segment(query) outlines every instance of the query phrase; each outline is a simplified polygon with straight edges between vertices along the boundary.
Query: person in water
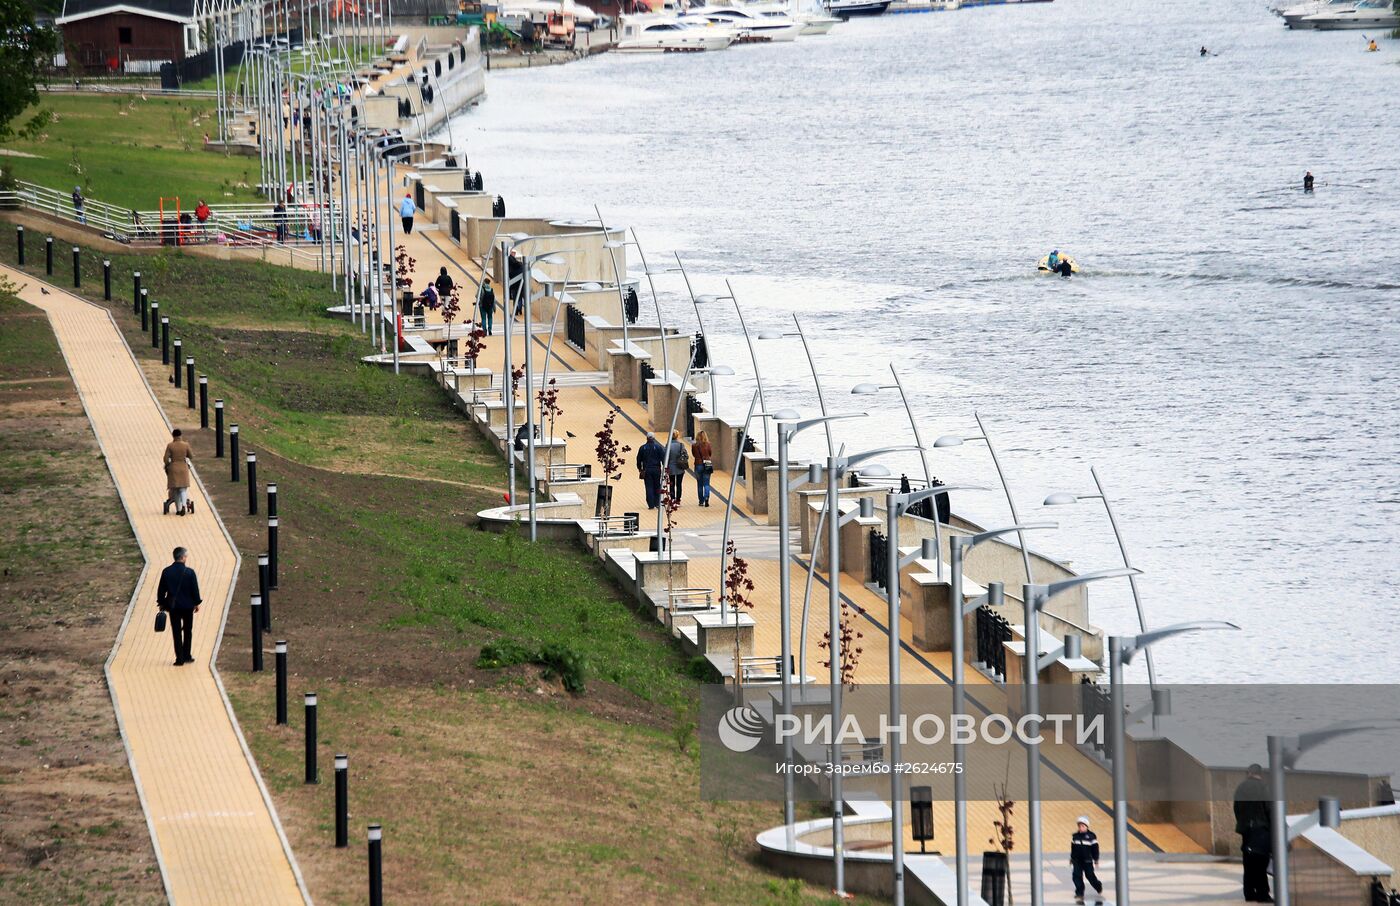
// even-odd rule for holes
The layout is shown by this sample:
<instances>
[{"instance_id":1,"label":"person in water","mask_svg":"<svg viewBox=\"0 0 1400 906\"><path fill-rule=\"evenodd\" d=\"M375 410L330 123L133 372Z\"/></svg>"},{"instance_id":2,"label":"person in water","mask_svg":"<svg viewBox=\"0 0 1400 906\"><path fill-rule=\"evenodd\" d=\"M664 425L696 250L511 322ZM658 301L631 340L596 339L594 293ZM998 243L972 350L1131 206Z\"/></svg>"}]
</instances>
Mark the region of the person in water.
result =
<instances>
[{"instance_id":1,"label":"person in water","mask_svg":"<svg viewBox=\"0 0 1400 906\"><path fill-rule=\"evenodd\" d=\"M1370 39L1367 48L1368 52L1375 52L1379 50L1378 44L1374 38Z\"/></svg>"},{"instance_id":2,"label":"person in water","mask_svg":"<svg viewBox=\"0 0 1400 906\"><path fill-rule=\"evenodd\" d=\"M1210 54L1208 50L1204 45L1200 49L1199 55L1204 58Z\"/></svg>"},{"instance_id":3,"label":"person in water","mask_svg":"<svg viewBox=\"0 0 1400 906\"><path fill-rule=\"evenodd\" d=\"M1059 274L1066 279L1071 276L1073 272L1072 266L1068 258L1061 260L1057 269Z\"/></svg>"},{"instance_id":4,"label":"person in water","mask_svg":"<svg viewBox=\"0 0 1400 906\"><path fill-rule=\"evenodd\" d=\"M1309 193L1314 192L1314 177L1310 171L1306 171L1303 183L1304 192Z\"/></svg>"},{"instance_id":5,"label":"person in water","mask_svg":"<svg viewBox=\"0 0 1400 906\"><path fill-rule=\"evenodd\" d=\"M1047 269L1053 272L1058 271L1060 260L1058 250L1053 250L1047 257Z\"/></svg>"}]
</instances>

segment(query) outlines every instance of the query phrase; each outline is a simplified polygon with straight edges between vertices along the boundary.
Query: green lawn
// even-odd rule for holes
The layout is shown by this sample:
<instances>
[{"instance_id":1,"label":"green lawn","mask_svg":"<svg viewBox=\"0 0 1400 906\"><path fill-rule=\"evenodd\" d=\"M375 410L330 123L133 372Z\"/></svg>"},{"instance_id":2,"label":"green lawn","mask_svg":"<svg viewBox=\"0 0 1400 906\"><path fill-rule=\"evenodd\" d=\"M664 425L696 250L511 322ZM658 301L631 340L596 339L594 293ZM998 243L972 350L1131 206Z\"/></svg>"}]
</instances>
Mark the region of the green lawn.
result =
<instances>
[{"instance_id":1,"label":"green lawn","mask_svg":"<svg viewBox=\"0 0 1400 906\"><path fill-rule=\"evenodd\" d=\"M323 309L339 300L325 275L253 262L221 261L187 253L84 255L84 290L101 296L101 256L112 261L114 297L130 300L132 271L140 270L151 297L171 319L173 336L182 338L186 354L195 356L199 372L208 374L213 397L225 398L230 413L237 412L241 431L268 449L308 465L357 472L376 471L491 488L501 485L502 466L435 385L423 376L396 376L387 370L362 364L359 357L374 352L366 336L348 322L329 319ZM7 228L0 237L0 260L15 264L15 232ZM30 252L28 270L37 275L43 272L42 256ZM128 332L140 326L130 317L118 321ZM31 248L42 249L42 237L33 235Z\"/></svg>"},{"instance_id":2,"label":"green lawn","mask_svg":"<svg viewBox=\"0 0 1400 906\"><path fill-rule=\"evenodd\" d=\"M8 141L3 148L34 157L0 157L5 169L26 180L68 193L79 184L89 198L123 207L147 210L157 208L161 199L179 198L183 207L192 209L201 197L211 203L260 200L253 189L259 179L259 158L204 151L203 135L217 133L213 98L143 98L139 95L50 95L43 96L41 106L52 113L52 120L36 139Z\"/></svg>"}]
</instances>

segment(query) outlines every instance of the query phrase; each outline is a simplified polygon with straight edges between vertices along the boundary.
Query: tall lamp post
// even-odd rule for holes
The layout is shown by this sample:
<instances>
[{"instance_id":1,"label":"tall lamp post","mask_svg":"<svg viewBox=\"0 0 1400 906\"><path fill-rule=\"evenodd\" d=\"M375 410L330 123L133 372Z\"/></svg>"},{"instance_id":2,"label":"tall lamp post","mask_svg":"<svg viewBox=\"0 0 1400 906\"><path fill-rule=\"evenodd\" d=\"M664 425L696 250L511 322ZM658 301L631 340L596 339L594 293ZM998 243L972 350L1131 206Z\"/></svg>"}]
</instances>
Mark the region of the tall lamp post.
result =
<instances>
[{"instance_id":1,"label":"tall lamp post","mask_svg":"<svg viewBox=\"0 0 1400 906\"><path fill-rule=\"evenodd\" d=\"M859 511L843 517L839 513L839 483L841 478L859 464L892 453L916 449L912 445L886 447L851 455L828 456L825 466L814 463L809 467L809 480L814 484L824 475L827 487L828 539L829 639L828 651L830 674L830 708L833 732L838 732L841 722L842 685L840 623L840 550L839 535L841 527L859 515L873 515L873 506L870 498L864 498ZM833 826L834 893L844 898L844 844L842 778L838 768L831 775ZM833 759L839 760L839 750L833 745Z\"/></svg>"},{"instance_id":2,"label":"tall lamp post","mask_svg":"<svg viewBox=\"0 0 1400 906\"><path fill-rule=\"evenodd\" d=\"M1293 836L1286 824L1287 812L1286 772L1294 767L1303 754L1335 738L1362 732L1400 728L1400 719L1346 721L1322 729L1293 736L1270 735L1267 740L1271 791L1270 795L1274 885L1274 902L1280 906L1289 906L1291 900L1288 845Z\"/></svg>"},{"instance_id":3,"label":"tall lamp post","mask_svg":"<svg viewBox=\"0 0 1400 906\"><path fill-rule=\"evenodd\" d=\"M1041 584L1026 583L1023 587L1025 638L1024 674L1026 714L1034 718L1040 715L1038 677L1040 672L1062 656L1078 657L1081 641L1078 636L1068 635L1061 646L1041 656L1039 652L1039 614L1053 597L1076 587L1097 581L1128 575L1138 570L1119 568L1088 573L1051 583ZM1040 733L1028 739L1028 786L1031 888L1031 906L1043 906L1043 850L1040 791Z\"/></svg>"},{"instance_id":4,"label":"tall lamp post","mask_svg":"<svg viewBox=\"0 0 1400 906\"><path fill-rule=\"evenodd\" d=\"M1168 638L1187 633L1205 630L1240 630L1236 624L1222 621L1190 621L1176 624L1134 636L1109 638L1110 682L1111 697L1110 712L1110 731L1112 739L1112 780L1114 804L1114 855L1116 906L1129 906L1129 881L1126 750L1125 710L1123 669L1141 651L1145 653L1150 646ZM1158 707L1156 687L1152 690L1154 715Z\"/></svg>"},{"instance_id":5,"label":"tall lamp post","mask_svg":"<svg viewBox=\"0 0 1400 906\"><path fill-rule=\"evenodd\" d=\"M748 330L741 307L730 282L726 279L727 295L702 294L694 297L694 303L703 304L726 300L732 301L749 353L759 394L759 406L766 407L761 374L753 343L753 338ZM764 421L764 451L772 449L769 437L769 426L767 421ZM741 441L740 450L744 446Z\"/></svg>"},{"instance_id":6,"label":"tall lamp post","mask_svg":"<svg viewBox=\"0 0 1400 906\"><path fill-rule=\"evenodd\" d=\"M829 415L803 420L794 412L790 418L777 418L778 453L779 579L781 655L780 675L782 686L783 714L791 713L791 587L790 564L790 515L788 469L788 454L790 441L800 432L816 425L828 426L832 420L862 417L867 413L846 413ZM795 821L794 797L790 770L785 772L784 822L790 828ZM791 763L791 738L786 738L784 751L787 763ZM738 448L742 451L743 443L742 437Z\"/></svg>"},{"instance_id":7,"label":"tall lamp post","mask_svg":"<svg viewBox=\"0 0 1400 906\"><path fill-rule=\"evenodd\" d=\"M976 546L1007 534L1056 527L1056 523L1030 523L1013 525L964 536L956 535L950 538L950 600L953 695L952 708L953 720L958 720L965 711L965 637L964 618L982 605L1001 606L1004 601L1004 589L1002 583L989 583L987 593L965 603L963 591L965 558ZM957 906L969 906L969 875L967 829L967 803L966 774L954 773L955 825L955 856L957 887ZM964 763L965 744L954 736L954 763Z\"/></svg>"},{"instance_id":8,"label":"tall lamp post","mask_svg":"<svg viewBox=\"0 0 1400 906\"><path fill-rule=\"evenodd\" d=\"M979 441L986 444L1008 503L1013 522L1017 523L1021 521L1016 509L1014 499L1006 482L996 449L978 413L974 412L974 417L977 422L980 434L975 436L946 435L938 438L934 443L935 448L959 446L967 442ZM1034 582L1029 557L1025 543L1024 536L1018 533L1018 541L1020 546L1027 583Z\"/></svg>"},{"instance_id":9,"label":"tall lamp post","mask_svg":"<svg viewBox=\"0 0 1400 906\"><path fill-rule=\"evenodd\" d=\"M927 450L924 446L919 432L918 425L898 373L892 362L889 367L896 383L889 385L883 385L872 383L859 383L850 391L855 395L873 395L885 390L897 390L906 413L915 444L920 447L920 459L924 475L926 487L932 487L933 481L931 470L929 466ZM934 543L941 552L941 535L935 499L934 504ZM936 558L936 576L940 582L943 578L943 565L940 553ZM945 487L937 493L946 493L949 489ZM926 499L936 496L931 494L919 499Z\"/></svg>"},{"instance_id":10,"label":"tall lamp post","mask_svg":"<svg viewBox=\"0 0 1400 906\"><path fill-rule=\"evenodd\" d=\"M944 487L930 488L906 493L886 493L887 564L886 579L889 630L888 635L890 720L899 722L902 712L900 683L901 676L900 571L918 558L942 558L938 542L933 539L923 539L920 550L902 557L899 550L899 520L914 504L951 489ZM888 762L891 766L891 830L894 903L900 906L904 903L903 800L903 779L897 768L901 762L902 738L897 731L891 737ZM955 490L987 490L976 486L962 486Z\"/></svg>"},{"instance_id":11,"label":"tall lamp post","mask_svg":"<svg viewBox=\"0 0 1400 906\"><path fill-rule=\"evenodd\" d=\"M1097 493L1089 494L1053 493L1045 498L1044 505L1049 506L1073 504L1085 500L1098 500L1102 502L1123 559L1123 566L1132 568L1129 556L1112 507L1095 468L1091 466L1090 471L1097 489ZM1148 630L1145 613L1135 575L1130 574L1128 578L1138 617L1139 629L1145 634ZM1157 686L1155 668L1151 651L1144 649L1144 655L1150 686L1155 690Z\"/></svg>"}]
</instances>

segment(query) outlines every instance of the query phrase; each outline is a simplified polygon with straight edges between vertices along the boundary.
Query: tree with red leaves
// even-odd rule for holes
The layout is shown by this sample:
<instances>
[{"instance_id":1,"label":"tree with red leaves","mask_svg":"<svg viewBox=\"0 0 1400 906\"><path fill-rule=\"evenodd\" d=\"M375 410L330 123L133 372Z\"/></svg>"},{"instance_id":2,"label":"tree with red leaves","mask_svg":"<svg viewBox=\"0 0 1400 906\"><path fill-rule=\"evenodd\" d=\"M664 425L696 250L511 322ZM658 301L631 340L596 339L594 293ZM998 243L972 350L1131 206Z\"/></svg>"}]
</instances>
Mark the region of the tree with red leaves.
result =
<instances>
[{"instance_id":1,"label":"tree with red leaves","mask_svg":"<svg viewBox=\"0 0 1400 906\"><path fill-rule=\"evenodd\" d=\"M856 689L855 674L863 648L858 643L864 634L855 628L855 610L843 602L841 606L838 630L841 650L839 672L842 684L849 689ZM819 647L830 652L831 644L831 631L827 630L819 643ZM831 663L829 655L827 660L821 665L830 670Z\"/></svg>"},{"instance_id":2,"label":"tree with red leaves","mask_svg":"<svg viewBox=\"0 0 1400 906\"><path fill-rule=\"evenodd\" d=\"M595 455L602 470L604 503L602 515L606 516L610 514L610 510L612 483L621 479L621 472L625 462L625 455L633 449L627 444L619 444L615 432L615 423L619 410L614 407L605 420L601 430L595 434L597 441Z\"/></svg>"},{"instance_id":3,"label":"tree with red leaves","mask_svg":"<svg viewBox=\"0 0 1400 906\"><path fill-rule=\"evenodd\" d=\"M536 395L539 408L539 424L547 424L548 430L547 437L553 440L556 420L564 411L558 402L559 390L556 378L550 378L546 387L541 388ZM547 471L551 467L554 447L551 443L547 455Z\"/></svg>"}]
</instances>

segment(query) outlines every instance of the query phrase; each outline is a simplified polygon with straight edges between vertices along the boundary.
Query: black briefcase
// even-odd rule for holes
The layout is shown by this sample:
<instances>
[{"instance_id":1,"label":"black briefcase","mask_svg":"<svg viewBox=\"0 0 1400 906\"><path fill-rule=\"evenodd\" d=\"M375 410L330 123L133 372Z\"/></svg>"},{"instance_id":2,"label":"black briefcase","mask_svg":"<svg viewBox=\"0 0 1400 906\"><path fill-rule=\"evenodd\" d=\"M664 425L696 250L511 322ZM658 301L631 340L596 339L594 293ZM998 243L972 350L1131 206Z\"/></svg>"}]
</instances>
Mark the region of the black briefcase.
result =
<instances>
[{"instance_id":1,"label":"black briefcase","mask_svg":"<svg viewBox=\"0 0 1400 906\"><path fill-rule=\"evenodd\" d=\"M167 623L167 613L163 610L159 610L155 618L154 631L160 633L165 631Z\"/></svg>"}]
</instances>

